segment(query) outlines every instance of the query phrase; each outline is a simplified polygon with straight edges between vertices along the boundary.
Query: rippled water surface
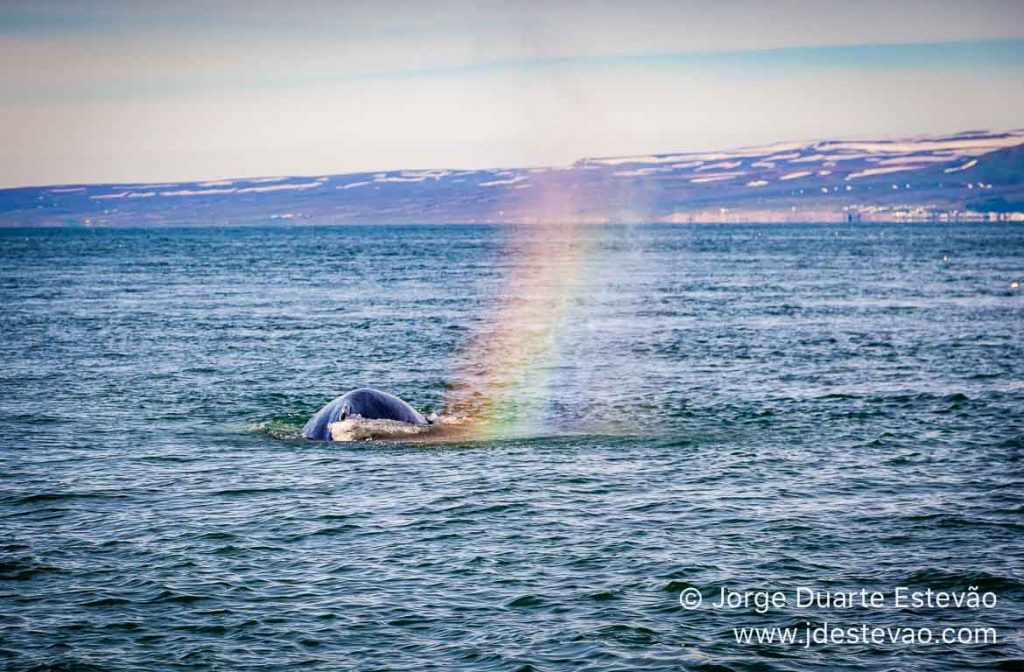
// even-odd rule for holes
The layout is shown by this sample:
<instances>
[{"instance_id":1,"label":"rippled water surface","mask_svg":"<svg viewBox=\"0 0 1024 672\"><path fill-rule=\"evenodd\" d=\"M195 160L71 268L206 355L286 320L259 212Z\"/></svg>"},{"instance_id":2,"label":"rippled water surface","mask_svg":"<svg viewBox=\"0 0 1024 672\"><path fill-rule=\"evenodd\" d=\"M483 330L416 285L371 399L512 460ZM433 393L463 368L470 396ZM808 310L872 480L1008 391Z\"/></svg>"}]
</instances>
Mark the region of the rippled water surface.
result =
<instances>
[{"instance_id":1,"label":"rippled water surface","mask_svg":"<svg viewBox=\"0 0 1024 672\"><path fill-rule=\"evenodd\" d=\"M1017 669L1023 664L1024 297L1010 283L1024 280L1024 227L1008 225L865 225L631 227L551 232L550 254L518 253L534 231L480 227L368 227L276 230L0 231L0 663L14 669L704 670ZM525 388L539 422L508 438L446 445L334 444L281 439L326 401L349 388L370 384L396 393L423 410L442 406L460 348L530 265L568 263L581 264L580 281L548 289L564 301L538 385ZM694 586L710 597L723 587L791 590L800 585L851 590L895 587L992 591L1000 602L991 610L740 610L682 609L679 591ZM850 644L805 647L735 643L732 627L800 625L806 621L895 626L990 625L1001 637L996 644L910 646Z\"/></svg>"}]
</instances>

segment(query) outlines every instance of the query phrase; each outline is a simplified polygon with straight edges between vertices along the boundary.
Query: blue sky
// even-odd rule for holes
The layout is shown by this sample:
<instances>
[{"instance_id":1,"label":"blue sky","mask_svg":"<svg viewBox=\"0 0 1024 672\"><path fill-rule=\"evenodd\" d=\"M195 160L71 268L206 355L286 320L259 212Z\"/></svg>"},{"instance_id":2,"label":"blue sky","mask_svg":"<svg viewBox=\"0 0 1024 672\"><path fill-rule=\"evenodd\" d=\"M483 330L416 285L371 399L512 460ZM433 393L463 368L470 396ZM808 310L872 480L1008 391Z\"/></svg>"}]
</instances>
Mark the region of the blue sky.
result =
<instances>
[{"instance_id":1,"label":"blue sky","mask_svg":"<svg viewBox=\"0 0 1024 672\"><path fill-rule=\"evenodd\" d=\"M837 2L717 0L713 2L313 2L48 2L0 2L0 136L0 185L122 181L173 181L276 174L316 174L400 168L560 165L581 157L721 148L799 139L899 135L1024 127L1024 2Z\"/></svg>"}]
</instances>

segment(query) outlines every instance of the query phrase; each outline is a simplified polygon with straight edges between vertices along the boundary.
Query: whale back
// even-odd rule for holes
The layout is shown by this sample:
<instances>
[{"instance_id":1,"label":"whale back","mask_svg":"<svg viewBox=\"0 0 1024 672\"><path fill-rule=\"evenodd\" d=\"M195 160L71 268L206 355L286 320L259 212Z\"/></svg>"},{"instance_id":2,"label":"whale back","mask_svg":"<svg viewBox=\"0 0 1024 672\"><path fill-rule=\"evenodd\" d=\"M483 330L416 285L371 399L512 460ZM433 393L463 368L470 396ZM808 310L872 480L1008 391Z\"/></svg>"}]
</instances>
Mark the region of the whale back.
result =
<instances>
[{"instance_id":1,"label":"whale back","mask_svg":"<svg viewBox=\"0 0 1024 672\"><path fill-rule=\"evenodd\" d=\"M333 400L318 411L303 427L302 437L320 440L331 440L328 425L341 419L343 412L346 418L359 417L366 419L393 420L416 425L429 424L425 417L404 401L393 395L370 388L361 388L349 392Z\"/></svg>"}]
</instances>

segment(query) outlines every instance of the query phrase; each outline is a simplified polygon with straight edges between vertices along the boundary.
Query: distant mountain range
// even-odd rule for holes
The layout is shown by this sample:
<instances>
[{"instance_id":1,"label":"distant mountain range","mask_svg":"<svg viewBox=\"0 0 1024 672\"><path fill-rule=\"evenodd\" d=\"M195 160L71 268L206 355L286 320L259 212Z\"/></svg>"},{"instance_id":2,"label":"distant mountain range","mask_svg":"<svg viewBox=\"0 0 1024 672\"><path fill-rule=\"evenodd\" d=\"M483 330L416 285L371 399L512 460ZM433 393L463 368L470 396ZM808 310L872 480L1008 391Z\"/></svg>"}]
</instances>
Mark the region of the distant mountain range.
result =
<instances>
[{"instance_id":1,"label":"distant mountain range","mask_svg":"<svg viewBox=\"0 0 1024 672\"><path fill-rule=\"evenodd\" d=\"M521 223L568 220L586 222L857 221L861 220L998 219L1024 221L1024 131L994 132L976 131L947 136L886 140L821 141L719 151L583 159L570 166L483 170L407 170L310 177L282 177L157 184L64 185L0 190L0 226L108 226L255 225L281 223Z\"/></svg>"}]
</instances>

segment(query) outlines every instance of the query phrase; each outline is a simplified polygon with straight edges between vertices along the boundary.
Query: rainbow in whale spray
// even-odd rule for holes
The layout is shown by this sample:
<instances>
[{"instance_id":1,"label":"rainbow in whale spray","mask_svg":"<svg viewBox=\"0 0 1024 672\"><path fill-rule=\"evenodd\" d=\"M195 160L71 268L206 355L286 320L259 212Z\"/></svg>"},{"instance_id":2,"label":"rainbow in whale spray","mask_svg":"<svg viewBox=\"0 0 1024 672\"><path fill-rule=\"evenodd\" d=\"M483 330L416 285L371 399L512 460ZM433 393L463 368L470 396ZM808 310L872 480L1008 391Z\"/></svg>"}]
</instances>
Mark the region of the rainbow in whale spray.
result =
<instances>
[{"instance_id":1,"label":"rainbow in whale spray","mask_svg":"<svg viewBox=\"0 0 1024 672\"><path fill-rule=\"evenodd\" d=\"M547 409L551 396L552 375L559 362L559 345L570 318L570 310L588 281L587 260L594 243L594 236L584 234L582 229L590 224L560 191L537 189L542 194L528 207L529 218L507 228L508 238L499 256L505 271L500 297L458 350L452 368L445 400L446 414L466 418L465 435L473 440L503 436L536 435L545 431Z\"/></svg>"}]
</instances>

